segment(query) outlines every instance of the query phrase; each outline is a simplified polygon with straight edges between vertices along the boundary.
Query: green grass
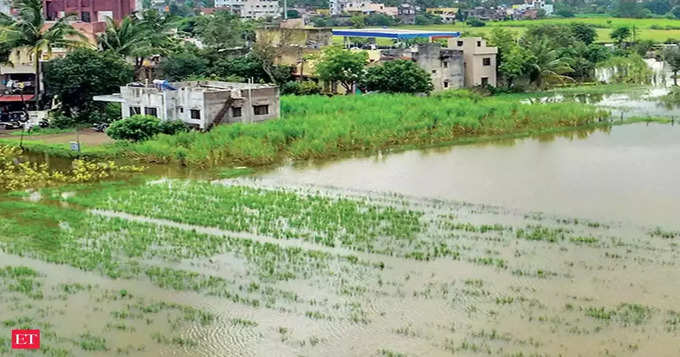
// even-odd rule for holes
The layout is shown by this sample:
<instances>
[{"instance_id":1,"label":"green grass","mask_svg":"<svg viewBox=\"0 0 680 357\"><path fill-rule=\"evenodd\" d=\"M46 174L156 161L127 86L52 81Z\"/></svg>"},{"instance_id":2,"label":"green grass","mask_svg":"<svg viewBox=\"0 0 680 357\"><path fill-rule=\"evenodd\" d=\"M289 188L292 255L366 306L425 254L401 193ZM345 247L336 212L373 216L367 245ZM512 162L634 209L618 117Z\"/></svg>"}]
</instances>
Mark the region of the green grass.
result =
<instances>
[{"instance_id":1,"label":"green grass","mask_svg":"<svg viewBox=\"0 0 680 357\"><path fill-rule=\"evenodd\" d=\"M680 40L680 20L660 18L637 19L606 17L592 17L561 18L555 18L536 20L508 21L489 22L483 27L471 27L464 23L419 26L417 25L399 26L399 28L434 30L459 31L464 33L464 35L485 35L490 33L494 28L499 27L507 28L515 31L519 34L523 33L528 26L542 24L565 24L577 22L589 24L595 26L598 35L597 42L611 42L609 35L612 30L620 26L635 26L637 30L636 38L640 40L651 40L657 42L663 42L669 39L675 39Z\"/></svg>"},{"instance_id":2,"label":"green grass","mask_svg":"<svg viewBox=\"0 0 680 357\"><path fill-rule=\"evenodd\" d=\"M453 91L422 98L409 95L336 96L331 98L320 96L282 97L283 118L255 125L239 124L218 127L207 133L191 132L173 136L161 135L150 141L132 144L126 149L130 155L153 161L168 162L180 162L193 166L210 166L227 163L252 166L272 164L286 157L297 159L326 158L353 151L374 151L406 146L422 146L448 143L466 139L536 133L561 128L572 128L590 124L609 115L592 107L571 103L561 103L530 105L519 103L515 96L503 96L482 98L465 91Z\"/></svg>"},{"instance_id":3,"label":"green grass","mask_svg":"<svg viewBox=\"0 0 680 357\"><path fill-rule=\"evenodd\" d=\"M210 167L227 165L252 167L280 162L286 158L298 159L329 158L348 152L366 151L371 152L388 149L429 146L549 132L593 124L608 114L593 107L575 103L555 103L530 105L520 103L518 95L503 95L491 97L481 97L466 91L452 91L426 97L383 94L379 95L326 97L322 96L284 96L281 101L282 119L256 124L239 124L219 126L208 133L192 132L170 136L162 134L149 141L138 143L118 143L87 147L80 154L73 152L64 144L52 145L33 140L25 141L24 146L29 150L65 157L119 158L126 157L153 163L178 162L189 166ZM1 139L0 143L18 145L16 139Z\"/></svg>"}]
</instances>

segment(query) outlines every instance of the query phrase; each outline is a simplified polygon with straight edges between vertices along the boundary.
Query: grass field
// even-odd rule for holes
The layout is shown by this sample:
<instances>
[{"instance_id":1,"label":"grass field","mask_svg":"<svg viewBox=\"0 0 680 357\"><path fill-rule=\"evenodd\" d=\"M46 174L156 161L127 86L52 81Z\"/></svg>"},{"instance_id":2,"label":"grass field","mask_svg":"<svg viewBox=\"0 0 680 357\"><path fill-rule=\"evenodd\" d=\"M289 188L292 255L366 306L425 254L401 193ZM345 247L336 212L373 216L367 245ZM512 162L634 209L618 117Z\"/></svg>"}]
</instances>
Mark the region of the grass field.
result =
<instances>
[{"instance_id":1,"label":"grass field","mask_svg":"<svg viewBox=\"0 0 680 357\"><path fill-rule=\"evenodd\" d=\"M455 31L459 31L471 35L484 35L489 33L496 27L503 27L512 29L520 33L524 31L529 25L548 24L565 24L575 22L591 24L597 28L598 38L598 42L607 42L611 41L609 34L614 28L621 26L631 26L636 28L636 35L639 40L652 40L656 42L663 42L669 39L680 40L680 20L664 19L635 19L604 17L584 17L582 18L562 18L534 20L492 22L487 23L486 27L471 27L464 23L420 26L415 25L405 26L399 26L399 28Z\"/></svg>"}]
</instances>

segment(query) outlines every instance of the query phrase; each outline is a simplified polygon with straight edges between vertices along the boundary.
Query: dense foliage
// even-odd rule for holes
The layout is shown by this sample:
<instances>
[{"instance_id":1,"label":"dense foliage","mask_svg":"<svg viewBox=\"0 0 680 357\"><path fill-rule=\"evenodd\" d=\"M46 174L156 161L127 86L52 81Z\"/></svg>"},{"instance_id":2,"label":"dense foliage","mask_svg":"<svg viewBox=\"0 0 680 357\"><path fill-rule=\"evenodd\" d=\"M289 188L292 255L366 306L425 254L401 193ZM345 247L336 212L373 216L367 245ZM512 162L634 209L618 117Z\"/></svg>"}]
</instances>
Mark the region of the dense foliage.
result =
<instances>
[{"instance_id":1,"label":"dense foliage","mask_svg":"<svg viewBox=\"0 0 680 357\"><path fill-rule=\"evenodd\" d=\"M522 104L513 96L480 97L465 91L448 91L428 98L402 94L379 94L363 96L336 96L331 98L320 96L282 97L282 120L271 120L257 125L237 124L217 126L207 133L189 132L172 136L160 135L150 140L134 144L125 149L134 155L157 161L182 161L190 165L206 166L227 163L257 165L273 163L283 155L295 158L329 157L344 151L361 150L377 150L405 144L423 145L456 141L472 137L514 135L558 128L586 125L609 115L591 107L576 103Z\"/></svg>"},{"instance_id":2,"label":"dense foliage","mask_svg":"<svg viewBox=\"0 0 680 357\"><path fill-rule=\"evenodd\" d=\"M335 81L339 82L344 88L347 93L351 92L353 86L364 73L364 68L368 61L368 56L366 52L360 51L351 51L332 46L325 49L319 61L316 66L316 73L321 80L330 82Z\"/></svg>"},{"instance_id":3,"label":"dense foliage","mask_svg":"<svg viewBox=\"0 0 680 357\"><path fill-rule=\"evenodd\" d=\"M412 61L404 60L387 61L380 65L369 67L360 81L359 86L362 90L369 91L375 91L395 93L429 93L433 88L431 81L430 74L425 71Z\"/></svg>"},{"instance_id":4,"label":"dense foliage","mask_svg":"<svg viewBox=\"0 0 680 357\"><path fill-rule=\"evenodd\" d=\"M102 109L105 104L92 101L92 97L96 95L109 94L119 92L121 86L133 81L133 68L118 56L108 52L102 52L81 48L70 52L63 58L50 61L45 66L45 84L48 90L48 95L56 97L61 104L61 112L66 115L81 118L81 121L87 121L89 112Z\"/></svg>"},{"instance_id":5,"label":"dense foliage","mask_svg":"<svg viewBox=\"0 0 680 357\"><path fill-rule=\"evenodd\" d=\"M135 115L112 123L106 132L110 137L119 140L141 141L146 140L160 133L171 135L188 130L182 121L162 121L153 116L145 115Z\"/></svg>"}]
</instances>

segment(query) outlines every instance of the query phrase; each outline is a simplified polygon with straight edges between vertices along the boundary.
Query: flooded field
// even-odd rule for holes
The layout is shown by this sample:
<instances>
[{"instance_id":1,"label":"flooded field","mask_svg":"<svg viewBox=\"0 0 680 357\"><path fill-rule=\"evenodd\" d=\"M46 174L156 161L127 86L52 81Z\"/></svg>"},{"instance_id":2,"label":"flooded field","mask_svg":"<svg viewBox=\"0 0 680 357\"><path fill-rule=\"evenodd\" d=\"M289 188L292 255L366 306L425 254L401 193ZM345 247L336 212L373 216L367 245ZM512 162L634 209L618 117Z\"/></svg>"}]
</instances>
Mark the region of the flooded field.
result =
<instances>
[{"instance_id":1,"label":"flooded field","mask_svg":"<svg viewBox=\"0 0 680 357\"><path fill-rule=\"evenodd\" d=\"M0 285L0 323L7 329L17 326L42 328L44 355L140 355L415 356L486 355L510 356L607 355L674 356L679 354L680 308L677 303L679 270L676 265L680 231L651 226L538 213L456 201L315 186L281 184L271 180L223 180L219 181L161 180L139 183L105 183L14 194L0 203L5 216L0 219ZM2 336L0 353L8 353L8 339Z\"/></svg>"},{"instance_id":2,"label":"flooded field","mask_svg":"<svg viewBox=\"0 0 680 357\"><path fill-rule=\"evenodd\" d=\"M486 143L413 151L319 163L305 163L278 168L263 174L261 178L280 182L314 184L386 192L396 192L414 196L480 202L531 211L535 210L575 216L628 221L643 224L664 225L680 228L680 184L680 126L667 124L633 124L604 129Z\"/></svg>"}]
</instances>

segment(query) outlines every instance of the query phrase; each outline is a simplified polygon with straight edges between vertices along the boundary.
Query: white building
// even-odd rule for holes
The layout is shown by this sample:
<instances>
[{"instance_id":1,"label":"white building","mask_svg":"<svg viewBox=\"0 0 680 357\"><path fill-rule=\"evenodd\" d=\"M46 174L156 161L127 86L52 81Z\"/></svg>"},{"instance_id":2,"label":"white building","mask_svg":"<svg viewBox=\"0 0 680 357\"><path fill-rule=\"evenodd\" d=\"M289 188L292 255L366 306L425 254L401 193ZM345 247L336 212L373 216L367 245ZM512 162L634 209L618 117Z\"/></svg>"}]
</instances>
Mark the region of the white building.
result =
<instances>
[{"instance_id":1,"label":"white building","mask_svg":"<svg viewBox=\"0 0 680 357\"><path fill-rule=\"evenodd\" d=\"M279 90L277 86L271 85L210 81L179 82L171 83L160 81L154 81L154 86L146 86L142 84L132 84L120 87L120 93L109 95L95 96L93 100L100 101L121 103L121 109L122 119L138 114L142 114L155 116L162 120L181 120L188 125L201 129L208 129L215 125L242 122L257 122L279 117L280 110L279 99Z\"/></svg>"},{"instance_id":2,"label":"white building","mask_svg":"<svg viewBox=\"0 0 680 357\"><path fill-rule=\"evenodd\" d=\"M256 19L268 17L281 17L281 11L278 0L215 0L215 8L224 7L229 7L236 13L238 13L240 17L245 18Z\"/></svg>"},{"instance_id":3,"label":"white building","mask_svg":"<svg viewBox=\"0 0 680 357\"><path fill-rule=\"evenodd\" d=\"M396 17L398 14L398 8L386 6L382 3L374 3L370 1L362 0L356 0L347 2L341 4L341 8L342 12L353 13L359 13L364 15L368 15L376 13L384 14L389 16Z\"/></svg>"}]
</instances>

